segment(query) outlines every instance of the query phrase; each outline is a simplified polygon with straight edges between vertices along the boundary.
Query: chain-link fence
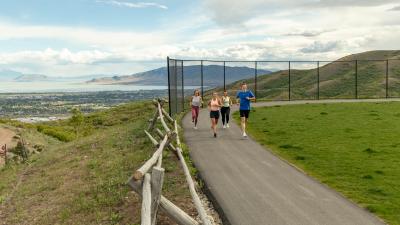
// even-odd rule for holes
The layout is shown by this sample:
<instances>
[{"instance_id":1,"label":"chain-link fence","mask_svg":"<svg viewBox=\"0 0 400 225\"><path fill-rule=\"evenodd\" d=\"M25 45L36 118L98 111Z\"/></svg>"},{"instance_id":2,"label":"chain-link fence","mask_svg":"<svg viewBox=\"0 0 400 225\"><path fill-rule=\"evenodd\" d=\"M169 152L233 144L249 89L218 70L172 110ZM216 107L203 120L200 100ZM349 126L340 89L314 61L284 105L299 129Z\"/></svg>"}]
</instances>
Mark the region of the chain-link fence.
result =
<instances>
[{"instance_id":1,"label":"chain-link fence","mask_svg":"<svg viewBox=\"0 0 400 225\"><path fill-rule=\"evenodd\" d=\"M215 90L221 94L223 90L227 90L229 95L235 96L240 87L240 83L246 82L250 90L254 92L258 100L304 100L337 99L391 98L400 97L400 59L376 60L320 61L226 61L204 60L184 60L167 58L168 70L169 104L171 115L184 111L189 105L189 99L195 89L200 90L202 98L206 100L211 97L211 90Z\"/></svg>"}]
</instances>

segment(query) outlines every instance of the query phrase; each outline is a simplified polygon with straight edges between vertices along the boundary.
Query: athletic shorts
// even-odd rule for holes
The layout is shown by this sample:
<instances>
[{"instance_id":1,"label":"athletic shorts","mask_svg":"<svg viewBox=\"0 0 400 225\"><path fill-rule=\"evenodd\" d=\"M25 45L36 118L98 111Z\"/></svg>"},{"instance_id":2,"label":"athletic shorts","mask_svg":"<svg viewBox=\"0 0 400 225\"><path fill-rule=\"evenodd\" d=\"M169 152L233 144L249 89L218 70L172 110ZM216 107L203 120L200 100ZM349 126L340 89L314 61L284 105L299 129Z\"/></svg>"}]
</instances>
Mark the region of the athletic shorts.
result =
<instances>
[{"instance_id":1,"label":"athletic shorts","mask_svg":"<svg viewBox=\"0 0 400 225\"><path fill-rule=\"evenodd\" d=\"M240 117L242 117L249 118L250 110L240 110Z\"/></svg>"},{"instance_id":2,"label":"athletic shorts","mask_svg":"<svg viewBox=\"0 0 400 225\"><path fill-rule=\"evenodd\" d=\"M220 113L219 115L219 111L210 111L210 118L212 118L219 119Z\"/></svg>"}]
</instances>

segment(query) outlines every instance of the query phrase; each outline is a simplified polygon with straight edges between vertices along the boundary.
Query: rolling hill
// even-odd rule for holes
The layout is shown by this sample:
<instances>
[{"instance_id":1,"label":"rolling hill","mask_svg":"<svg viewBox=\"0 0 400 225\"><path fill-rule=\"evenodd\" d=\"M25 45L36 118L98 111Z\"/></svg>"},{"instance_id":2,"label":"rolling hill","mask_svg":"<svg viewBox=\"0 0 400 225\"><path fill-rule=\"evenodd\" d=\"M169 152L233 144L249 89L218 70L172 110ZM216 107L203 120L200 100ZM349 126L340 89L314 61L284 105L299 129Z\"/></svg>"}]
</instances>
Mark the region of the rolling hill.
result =
<instances>
[{"instance_id":1,"label":"rolling hill","mask_svg":"<svg viewBox=\"0 0 400 225\"><path fill-rule=\"evenodd\" d=\"M28 163L11 163L0 171L0 224L26 224L37 225L70 224L83 225L96 224L140 224L140 211L141 205L139 197L129 188L126 182L133 172L143 164L154 152L154 147L142 130L148 127L147 120L152 117L154 107L151 101L124 104L110 109L85 115L79 126L79 134L74 131L76 124L70 120L65 120L34 124L27 124L14 121L0 119L0 126L12 126L15 131L26 140L28 147L41 146L42 152L30 156ZM185 177L176 156L171 151L164 151L163 164L166 168L163 194L172 201L192 215L197 215L187 187ZM165 214L161 213L156 224L175 224ZM190 170L194 171L190 164Z\"/></svg>"},{"instance_id":2,"label":"rolling hill","mask_svg":"<svg viewBox=\"0 0 400 225\"><path fill-rule=\"evenodd\" d=\"M168 83L167 78L167 67L162 67L157 69L130 75L109 77L103 78L98 78L87 81L87 83L102 84L112 84L135 85L165 85ZM217 86L223 84L223 66L217 65L204 65L203 68L204 79L203 81L205 86ZM236 67L226 66L226 82L231 83L238 80L249 78L254 76L255 72L253 68L245 67ZM186 86L196 86L200 85L201 69L200 65L193 65L189 66L185 66L183 71L184 75L184 81ZM272 73L268 70L258 70L258 73L265 74Z\"/></svg>"},{"instance_id":3,"label":"rolling hill","mask_svg":"<svg viewBox=\"0 0 400 225\"><path fill-rule=\"evenodd\" d=\"M385 60L389 59L388 97L400 97L400 51L395 51L372 51L346 56L330 63L320 65L319 72L320 75L319 94L320 99L339 98L355 98L356 92L355 60L360 60L357 64L358 69L357 78L357 98L381 98L386 97L386 61L361 61L364 60ZM262 75L258 77L257 88L257 97L268 100L288 100L289 96L288 74L288 70L282 70L266 75ZM317 74L317 69L315 64L312 69L291 69L291 83L290 87L292 100L299 99L317 99L318 95ZM238 90L241 82L246 81L251 89L254 90L254 78L234 82L226 87L233 94ZM299 67L298 63L294 68ZM221 91L221 87L217 90Z\"/></svg>"}]
</instances>

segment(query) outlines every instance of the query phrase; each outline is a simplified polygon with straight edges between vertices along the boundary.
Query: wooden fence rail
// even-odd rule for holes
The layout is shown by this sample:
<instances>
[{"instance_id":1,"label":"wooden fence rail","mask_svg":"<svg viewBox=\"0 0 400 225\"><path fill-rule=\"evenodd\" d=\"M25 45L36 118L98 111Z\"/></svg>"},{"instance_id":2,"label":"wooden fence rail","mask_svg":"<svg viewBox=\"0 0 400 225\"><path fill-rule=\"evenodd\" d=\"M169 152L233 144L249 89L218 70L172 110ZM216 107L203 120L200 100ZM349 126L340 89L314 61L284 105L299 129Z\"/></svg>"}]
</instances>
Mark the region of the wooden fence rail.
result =
<instances>
[{"instance_id":1,"label":"wooden fence rail","mask_svg":"<svg viewBox=\"0 0 400 225\"><path fill-rule=\"evenodd\" d=\"M163 107L165 100L159 99L153 101L156 109L153 118L149 120L148 130L143 131L157 149L149 159L138 169L134 173L128 180L128 184L136 193L140 195L142 199L141 216L141 225L156 225L158 209L163 210L167 216L180 225L211 225L210 221L195 188L195 184L191 176L187 165L183 156L181 144L178 132L179 132L177 121L168 115L167 111ZM201 223L197 221L162 195L162 190L165 170L162 168L163 152L166 147L170 150L178 157L186 178L191 196L197 211L200 217ZM165 133L158 128L154 128L159 120ZM153 131L161 140L159 141L151 135ZM173 128L169 128L167 121L171 124ZM176 145L174 147L174 141Z\"/></svg>"}]
</instances>

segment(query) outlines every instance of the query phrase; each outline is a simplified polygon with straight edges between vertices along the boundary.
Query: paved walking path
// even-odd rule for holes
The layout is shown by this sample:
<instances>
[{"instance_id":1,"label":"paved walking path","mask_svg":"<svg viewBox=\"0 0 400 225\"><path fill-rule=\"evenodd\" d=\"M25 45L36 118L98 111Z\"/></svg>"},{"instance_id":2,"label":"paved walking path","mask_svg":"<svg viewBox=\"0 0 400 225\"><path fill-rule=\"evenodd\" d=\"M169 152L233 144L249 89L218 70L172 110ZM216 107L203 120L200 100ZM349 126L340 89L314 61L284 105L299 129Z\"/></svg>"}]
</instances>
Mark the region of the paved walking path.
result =
<instances>
[{"instance_id":1,"label":"paved walking path","mask_svg":"<svg viewBox=\"0 0 400 225\"><path fill-rule=\"evenodd\" d=\"M219 129L219 135L217 139L213 138L211 132L208 111L204 109L200 113L199 129L194 131L190 113L185 116L183 122L185 142L189 146L191 158L199 171L208 188L222 210L229 223L233 225L359 225L385 224L374 216L344 198L335 191L330 189L291 166L251 139L243 139L240 135L240 129L234 122L230 123L231 129ZM301 104L308 103L308 101L298 101L296 102L274 102L258 103L253 106L264 106L290 104ZM332 102L355 101L353 100L334 100L332 101L319 101L319 103L326 102ZM378 101L376 100L364 100L368 101ZM235 106L233 110L237 110Z\"/></svg>"}]
</instances>

